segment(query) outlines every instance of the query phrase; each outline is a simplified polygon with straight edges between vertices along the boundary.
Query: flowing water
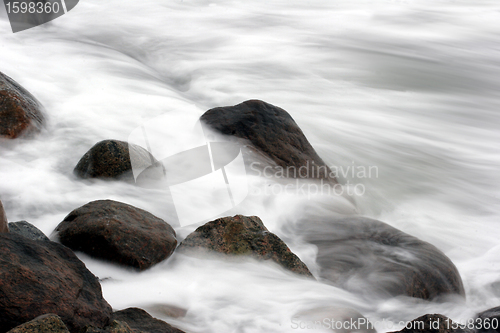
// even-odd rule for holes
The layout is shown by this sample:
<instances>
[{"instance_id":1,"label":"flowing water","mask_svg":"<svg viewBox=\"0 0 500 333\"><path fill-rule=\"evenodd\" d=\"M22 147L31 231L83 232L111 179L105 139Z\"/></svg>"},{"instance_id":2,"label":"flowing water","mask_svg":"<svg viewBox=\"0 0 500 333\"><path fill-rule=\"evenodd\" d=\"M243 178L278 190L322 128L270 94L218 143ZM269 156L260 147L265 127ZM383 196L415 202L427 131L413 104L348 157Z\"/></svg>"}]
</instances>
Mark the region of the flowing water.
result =
<instances>
[{"instance_id":1,"label":"flowing water","mask_svg":"<svg viewBox=\"0 0 500 333\"><path fill-rule=\"evenodd\" d=\"M376 324L378 332L400 329L399 323L427 313L440 313L461 322L488 308L500 305L499 175L500 39L500 5L497 1L423 0L249 1L82 0L71 12L45 25L13 34L2 5L0 19L0 70L30 90L46 108L47 126L35 139L0 145L0 195L10 221L28 220L49 235L70 211L92 200L113 199L140 207L174 224L180 240L197 226L179 227L160 190L152 190L120 182L80 181L71 172L81 156L95 143L104 139L124 140L145 121L164 115L176 126L169 128L165 145L179 146L200 115L212 107L233 105L249 99L260 99L288 110L327 165L339 167L341 183L355 185L364 190L355 197L355 204L340 198L289 193L254 194L231 212L260 216L268 228L283 238L295 253L317 274L314 246L301 242L300 231L289 227L309 210L350 213L376 218L438 247L456 264L464 282L467 299L430 302L401 297L387 299L353 294L329 285L294 276L273 265L251 261L236 263L179 256L140 273L78 254L90 270L102 279L103 296L116 309L134 306L145 308L157 317L190 332L290 332L303 331L292 318L296 313L316 308L335 307L354 308ZM188 309L187 317L177 319L167 318L160 307L166 304ZM208 192L197 202L181 202L182 206L202 210L213 193ZM265 180L249 176L254 187L265 186ZM371 175L351 172L371 168Z\"/></svg>"}]
</instances>

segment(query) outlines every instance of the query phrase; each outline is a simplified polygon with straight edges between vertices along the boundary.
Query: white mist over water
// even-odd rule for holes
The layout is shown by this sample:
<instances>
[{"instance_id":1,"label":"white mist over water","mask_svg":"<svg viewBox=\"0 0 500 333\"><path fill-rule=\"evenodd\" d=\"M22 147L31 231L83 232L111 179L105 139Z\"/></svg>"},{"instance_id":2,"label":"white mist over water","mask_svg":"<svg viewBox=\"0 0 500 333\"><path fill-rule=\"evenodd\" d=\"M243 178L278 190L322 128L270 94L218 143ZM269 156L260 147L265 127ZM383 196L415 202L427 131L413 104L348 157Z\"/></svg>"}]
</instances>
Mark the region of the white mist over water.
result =
<instances>
[{"instance_id":1,"label":"white mist over water","mask_svg":"<svg viewBox=\"0 0 500 333\"><path fill-rule=\"evenodd\" d=\"M71 172L83 153L102 139L126 140L131 132L144 121L166 113L179 125L166 144L179 145L182 134L192 129L199 115L212 107L238 104L247 99L260 99L288 110L328 166L377 166L379 177L340 179L344 183L362 183L367 192L356 200L357 213L385 222L438 247L455 263L465 284L467 300L436 303L404 298L367 300L328 285L293 276L272 265L253 262L231 263L180 257L162 263L141 274L80 255L89 269L100 278L112 277L102 283L104 296L115 309L136 306L148 309L158 304L172 304L188 309L188 316L172 320L155 311L151 313L189 332L295 332L290 321L296 312L327 306L351 307L374 321L385 319L398 323L429 313L440 313L462 321L485 309L500 305L500 242L497 224L500 216L499 182L500 30L500 4L496 1L280 1L234 1L82 0L72 11L51 23L12 35L4 9L0 4L0 69L34 94L46 108L47 129L35 139L0 145L0 195L10 221L27 220L49 235L70 211L90 201L107 198L133 204L171 222L174 214L166 209L162 193L118 182L78 181ZM287 224L302 217L307 208L329 212L349 210L350 204L338 198L309 199L291 194L273 197L253 196L232 212L260 216L271 231L279 234L314 273L314 249L287 232ZM196 227L177 228L180 240ZM378 327L379 331L390 331L398 327Z\"/></svg>"}]
</instances>

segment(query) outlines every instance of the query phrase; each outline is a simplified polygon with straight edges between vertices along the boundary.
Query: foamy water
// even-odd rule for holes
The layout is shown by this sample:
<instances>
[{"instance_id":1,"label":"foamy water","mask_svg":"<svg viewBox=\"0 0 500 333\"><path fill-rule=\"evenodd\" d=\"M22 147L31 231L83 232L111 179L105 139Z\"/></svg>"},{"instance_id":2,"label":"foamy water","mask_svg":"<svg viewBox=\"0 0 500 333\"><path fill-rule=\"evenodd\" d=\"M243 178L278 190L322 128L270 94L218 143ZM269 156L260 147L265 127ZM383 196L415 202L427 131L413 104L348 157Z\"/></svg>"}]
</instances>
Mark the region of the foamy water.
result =
<instances>
[{"instance_id":1,"label":"foamy water","mask_svg":"<svg viewBox=\"0 0 500 333\"><path fill-rule=\"evenodd\" d=\"M440 313L462 321L485 309L500 305L499 181L500 31L500 4L496 1L285 1L116 1L83 0L68 14L48 24L15 34L11 32L4 8L0 5L0 70L30 90L46 107L47 128L35 139L0 146L0 195L10 221L27 220L49 235L72 209L97 199L114 199L142 208L170 222L176 215L167 209L162 190L152 190L118 182L80 182L71 173L81 156L95 143L106 138L126 141L132 131L147 120L167 113L177 128L168 134L168 145L181 145L186 132L191 131L198 117L211 107L233 105L249 99L260 99L288 110L327 165L342 167L341 183L362 184L366 192L355 198L356 206L341 198L287 194L253 195L231 212L260 216L268 228L283 238L296 254L315 272L315 247L300 242L300 234L290 234L290 226L311 209L328 214L356 210L358 214L378 219L437 246L455 263L464 281L467 297L466 301L428 302L401 297L393 299L363 298L334 287L295 276L269 264L255 262L227 263L179 256L140 273L79 255L91 271L101 278L111 278L102 282L104 297L116 310L135 305L189 332L296 332L291 317L301 311L330 306L354 308L372 321L401 322L429 313ZM172 319L158 311L158 304L170 304L189 309L186 318ZM378 172L362 178L347 169L373 166ZM197 226L176 227L180 240ZM254 187L269 185L265 179L249 178ZM399 328L381 324L378 331L389 331Z\"/></svg>"}]
</instances>

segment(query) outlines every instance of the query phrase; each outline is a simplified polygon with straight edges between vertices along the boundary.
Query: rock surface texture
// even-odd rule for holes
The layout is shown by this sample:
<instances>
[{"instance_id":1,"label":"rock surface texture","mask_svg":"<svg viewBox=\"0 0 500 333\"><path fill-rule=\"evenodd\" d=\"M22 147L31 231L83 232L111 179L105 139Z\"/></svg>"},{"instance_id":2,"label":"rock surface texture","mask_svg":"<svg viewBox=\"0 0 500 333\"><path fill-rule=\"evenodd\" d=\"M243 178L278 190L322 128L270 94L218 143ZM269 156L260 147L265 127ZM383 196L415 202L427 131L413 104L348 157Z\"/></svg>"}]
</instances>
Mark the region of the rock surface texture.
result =
<instances>
[{"instance_id":1,"label":"rock surface texture","mask_svg":"<svg viewBox=\"0 0 500 333\"><path fill-rule=\"evenodd\" d=\"M95 257L107 260L142 270L146 269L162 261L171 255L177 244L175 231L168 223L146 211L127 204L110 200L94 201L74 210L60 223L56 229L59 233L60 242L76 251L81 251Z\"/></svg>"},{"instance_id":2,"label":"rock surface texture","mask_svg":"<svg viewBox=\"0 0 500 333\"><path fill-rule=\"evenodd\" d=\"M38 317L24 324L18 326L7 332L9 333L69 333L69 330L59 316L52 314L47 314Z\"/></svg>"},{"instance_id":3,"label":"rock surface texture","mask_svg":"<svg viewBox=\"0 0 500 333\"><path fill-rule=\"evenodd\" d=\"M0 72L0 137L10 139L14 139L20 137L25 137L37 132L41 129L44 121L43 108L34 96L8 76Z\"/></svg>"},{"instance_id":4,"label":"rock surface texture","mask_svg":"<svg viewBox=\"0 0 500 333\"><path fill-rule=\"evenodd\" d=\"M87 325L102 327L108 324L112 310L108 303L103 299L100 285L97 278L92 274L70 249L58 243L34 241L15 234L0 234L0 289L0 332L5 332L10 329L34 319L39 316L49 313L57 314L63 321L71 332L77 332Z\"/></svg>"},{"instance_id":5,"label":"rock surface texture","mask_svg":"<svg viewBox=\"0 0 500 333\"><path fill-rule=\"evenodd\" d=\"M237 216L220 218L206 224L198 228L184 239L177 250L180 252L187 252L199 250L206 250L231 255L248 255L261 260L272 260L290 271L307 276L312 276L308 268L288 247L281 239L274 234L268 231L261 220L255 216L249 216L235 215Z\"/></svg>"},{"instance_id":6,"label":"rock surface texture","mask_svg":"<svg viewBox=\"0 0 500 333\"><path fill-rule=\"evenodd\" d=\"M266 158L271 160L274 165L274 174L279 178L302 178L327 179L336 183L335 178L331 171L325 163L318 155L305 136L302 131L287 111L265 102L258 100L250 100L234 106L219 107L208 110L199 119L210 128L222 134L231 136L241 139L243 145L249 145Z\"/></svg>"},{"instance_id":7,"label":"rock surface texture","mask_svg":"<svg viewBox=\"0 0 500 333\"><path fill-rule=\"evenodd\" d=\"M112 317L117 321L123 322L127 324L132 329L140 332L155 333L185 333L180 330L161 320L154 318L144 310L137 308L128 308L123 310L115 312Z\"/></svg>"},{"instance_id":8,"label":"rock surface texture","mask_svg":"<svg viewBox=\"0 0 500 333\"><path fill-rule=\"evenodd\" d=\"M8 222L6 214L2 203L0 199L0 233L4 233L9 232L8 226Z\"/></svg>"},{"instance_id":9,"label":"rock surface texture","mask_svg":"<svg viewBox=\"0 0 500 333\"><path fill-rule=\"evenodd\" d=\"M26 221L20 221L18 222L11 222L8 224L10 232L20 235L33 240L49 241L49 239L43 232L33 225Z\"/></svg>"},{"instance_id":10,"label":"rock surface texture","mask_svg":"<svg viewBox=\"0 0 500 333\"><path fill-rule=\"evenodd\" d=\"M425 299L431 299L441 295L452 294L465 295L461 278L455 266L447 256L434 246L407 234L380 221L362 217L342 217L344 218L318 219L307 219L298 225L306 241L318 246L317 262L321 268L320 276L335 285L354 292L395 296L402 295Z\"/></svg>"}]
</instances>

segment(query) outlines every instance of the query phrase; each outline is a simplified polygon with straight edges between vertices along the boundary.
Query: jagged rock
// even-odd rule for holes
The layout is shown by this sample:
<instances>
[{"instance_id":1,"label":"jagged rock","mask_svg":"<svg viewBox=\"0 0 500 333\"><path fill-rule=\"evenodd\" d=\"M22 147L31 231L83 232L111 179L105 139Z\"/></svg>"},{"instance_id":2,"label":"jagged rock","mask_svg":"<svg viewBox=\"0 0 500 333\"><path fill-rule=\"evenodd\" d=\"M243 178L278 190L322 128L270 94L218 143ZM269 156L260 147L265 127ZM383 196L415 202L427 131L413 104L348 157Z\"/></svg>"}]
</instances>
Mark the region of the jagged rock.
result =
<instances>
[{"instance_id":1,"label":"jagged rock","mask_svg":"<svg viewBox=\"0 0 500 333\"><path fill-rule=\"evenodd\" d=\"M158 162L148 151L141 147L117 140L104 140L95 144L80 160L74 169L74 174L83 179L92 178L109 179L119 179L133 182L135 180L132 167L138 168L141 166L157 166ZM141 174L151 176L146 171Z\"/></svg>"},{"instance_id":2,"label":"jagged rock","mask_svg":"<svg viewBox=\"0 0 500 333\"><path fill-rule=\"evenodd\" d=\"M76 256L70 249L60 244L48 241L44 242L31 240L22 236L10 233L2 233L0 237L0 290L0 332L4 332L44 314L50 313L57 314L63 321L71 332L76 332L88 325L99 327L107 325L112 311L110 306L103 298L100 284L97 279Z\"/></svg>"},{"instance_id":3,"label":"jagged rock","mask_svg":"<svg viewBox=\"0 0 500 333\"><path fill-rule=\"evenodd\" d=\"M18 326L7 332L9 333L69 333L68 329L60 317L54 314L47 314L38 317L24 324Z\"/></svg>"},{"instance_id":4,"label":"jagged rock","mask_svg":"<svg viewBox=\"0 0 500 333\"><path fill-rule=\"evenodd\" d=\"M248 255L261 260L271 260L277 263L283 267L296 273L307 276L312 276L308 268L287 246L279 237L268 231L261 220L256 216L249 217L240 215L235 215L237 216L220 218L199 227L182 241L177 250L178 252L191 253L194 251L206 250L233 255Z\"/></svg>"},{"instance_id":5,"label":"jagged rock","mask_svg":"<svg viewBox=\"0 0 500 333\"><path fill-rule=\"evenodd\" d=\"M42 106L33 95L8 76L0 72L0 137L11 139L28 136L40 130L44 121L43 110Z\"/></svg>"},{"instance_id":6,"label":"jagged rock","mask_svg":"<svg viewBox=\"0 0 500 333\"><path fill-rule=\"evenodd\" d=\"M5 211L2 203L0 199L0 233L4 233L9 232L8 226L8 222Z\"/></svg>"},{"instance_id":7,"label":"jagged rock","mask_svg":"<svg viewBox=\"0 0 500 333\"><path fill-rule=\"evenodd\" d=\"M168 223L146 211L127 204L110 200L94 201L74 210L60 223L56 229L59 233L60 242L76 251L81 251L95 257L108 260L142 270L146 269L167 258L171 255L177 244L175 231Z\"/></svg>"},{"instance_id":8,"label":"jagged rock","mask_svg":"<svg viewBox=\"0 0 500 333\"><path fill-rule=\"evenodd\" d=\"M129 325L132 329L143 332L148 333L184 333L184 331L180 330L161 320L154 318L144 310L137 308L128 308L123 310L115 312L112 319L123 322Z\"/></svg>"},{"instance_id":9,"label":"jagged rock","mask_svg":"<svg viewBox=\"0 0 500 333\"><path fill-rule=\"evenodd\" d=\"M11 222L8 224L10 232L20 235L33 240L49 241L49 239L43 232L33 225L26 221L19 221L17 222Z\"/></svg>"},{"instance_id":10,"label":"jagged rock","mask_svg":"<svg viewBox=\"0 0 500 333\"><path fill-rule=\"evenodd\" d=\"M271 160L276 178L307 178L326 179L336 183L335 176L330 169L318 155L292 117L283 109L259 100L250 100L234 106L219 107L208 110L199 119L210 128L220 133L238 138L243 145L249 145L265 157ZM269 175L272 172L268 170Z\"/></svg>"},{"instance_id":11,"label":"jagged rock","mask_svg":"<svg viewBox=\"0 0 500 333\"><path fill-rule=\"evenodd\" d=\"M306 241L318 246L317 262L321 268L320 277L337 286L356 293L387 296L405 295L425 299L431 299L441 295L454 294L465 295L461 278L455 266L447 256L434 246L407 234L380 221L362 217L341 217L328 219L320 218L308 218L297 225Z\"/></svg>"}]
</instances>

